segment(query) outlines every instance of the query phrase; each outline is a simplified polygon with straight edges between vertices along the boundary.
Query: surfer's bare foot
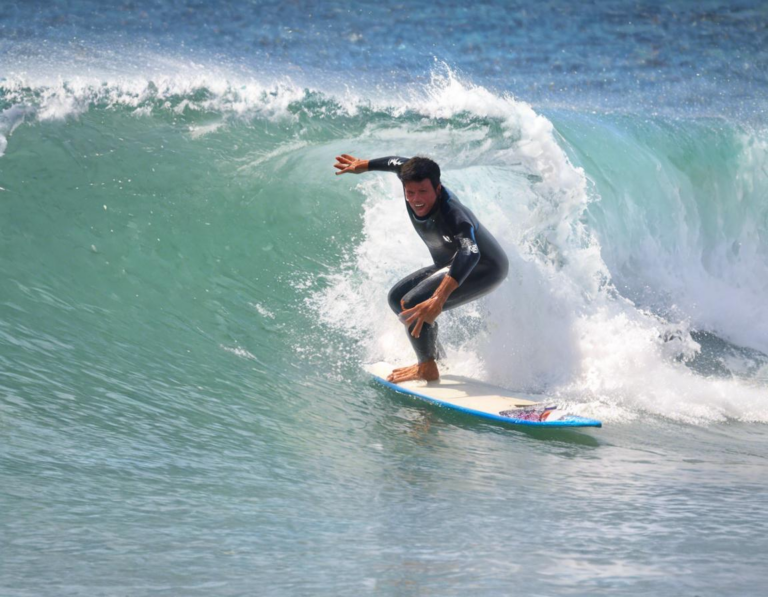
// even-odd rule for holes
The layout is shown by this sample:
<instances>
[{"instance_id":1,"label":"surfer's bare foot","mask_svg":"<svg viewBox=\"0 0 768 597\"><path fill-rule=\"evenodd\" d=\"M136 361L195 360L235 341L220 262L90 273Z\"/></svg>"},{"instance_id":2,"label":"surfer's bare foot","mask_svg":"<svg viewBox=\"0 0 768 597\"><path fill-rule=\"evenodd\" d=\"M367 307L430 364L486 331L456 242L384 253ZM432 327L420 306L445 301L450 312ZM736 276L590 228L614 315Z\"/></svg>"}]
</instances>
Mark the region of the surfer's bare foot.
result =
<instances>
[{"instance_id":1,"label":"surfer's bare foot","mask_svg":"<svg viewBox=\"0 0 768 597\"><path fill-rule=\"evenodd\" d=\"M439 379L439 373L435 360L429 360L429 361L406 367L394 369L392 373L387 377L387 381L394 383L398 383L411 380L418 380L433 381Z\"/></svg>"}]
</instances>

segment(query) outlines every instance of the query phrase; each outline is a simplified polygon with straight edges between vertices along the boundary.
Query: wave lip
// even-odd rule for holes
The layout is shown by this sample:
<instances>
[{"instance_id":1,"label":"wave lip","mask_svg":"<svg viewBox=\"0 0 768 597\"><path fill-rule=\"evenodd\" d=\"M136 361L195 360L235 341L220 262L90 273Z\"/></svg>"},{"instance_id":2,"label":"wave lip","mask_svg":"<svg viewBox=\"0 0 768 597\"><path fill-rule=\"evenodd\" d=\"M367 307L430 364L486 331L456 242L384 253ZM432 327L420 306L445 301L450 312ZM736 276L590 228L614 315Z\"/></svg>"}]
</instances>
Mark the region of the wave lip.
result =
<instances>
[{"instance_id":1,"label":"wave lip","mask_svg":"<svg viewBox=\"0 0 768 597\"><path fill-rule=\"evenodd\" d=\"M0 92L5 103L28 107L40 121L77 117L90 109L129 109L142 116L161 111L168 111L179 114L188 111L272 117L286 115L291 104L304 98L307 91L287 78L266 86L255 80L232 80L209 75L177 72L171 75L160 75L149 78L143 76L109 79L77 77L73 79L34 83L22 78L4 79L0 85Z\"/></svg>"}]
</instances>

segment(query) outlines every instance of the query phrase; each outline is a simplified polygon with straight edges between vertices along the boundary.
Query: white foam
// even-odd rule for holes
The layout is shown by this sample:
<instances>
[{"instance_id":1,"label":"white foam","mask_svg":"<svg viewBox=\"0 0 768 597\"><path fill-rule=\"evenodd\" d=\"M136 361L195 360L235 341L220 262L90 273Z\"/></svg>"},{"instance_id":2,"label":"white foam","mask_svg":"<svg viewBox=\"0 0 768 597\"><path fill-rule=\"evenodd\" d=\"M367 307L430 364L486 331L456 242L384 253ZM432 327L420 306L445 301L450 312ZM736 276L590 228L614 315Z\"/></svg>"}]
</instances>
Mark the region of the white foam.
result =
<instances>
[{"instance_id":1,"label":"white foam","mask_svg":"<svg viewBox=\"0 0 768 597\"><path fill-rule=\"evenodd\" d=\"M0 157L3 156L7 147L7 139L21 123L23 123L30 112L29 107L22 105L15 105L0 112Z\"/></svg>"},{"instance_id":2,"label":"white foam","mask_svg":"<svg viewBox=\"0 0 768 597\"><path fill-rule=\"evenodd\" d=\"M37 120L58 120L81 115L95 105L110 108L132 108L139 117L159 110L168 110L176 113L212 111L233 116L261 115L268 118L291 117L288 107L305 96L306 89L285 76L255 77L223 64L202 64L186 59L149 53L132 53L123 56L105 52L96 52L84 65L78 57L64 51L54 63L40 59L12 68L0 82L0 89L8 102L33 108Z\"/></svg>"}]
</instances>

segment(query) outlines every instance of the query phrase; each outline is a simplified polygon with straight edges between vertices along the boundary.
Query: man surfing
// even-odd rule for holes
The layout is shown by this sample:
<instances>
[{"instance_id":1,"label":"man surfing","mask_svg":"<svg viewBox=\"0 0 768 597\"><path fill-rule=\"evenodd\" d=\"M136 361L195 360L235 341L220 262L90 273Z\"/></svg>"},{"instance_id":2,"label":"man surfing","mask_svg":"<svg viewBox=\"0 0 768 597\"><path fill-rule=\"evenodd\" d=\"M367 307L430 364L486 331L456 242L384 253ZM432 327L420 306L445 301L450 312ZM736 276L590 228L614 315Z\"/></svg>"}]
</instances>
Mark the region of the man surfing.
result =
<instances>
[{"instance_id":1,"label":"man surfing","mask_svg":"<svg viewBox=\"0 0 768 597\"><path fill-rule=\"evenodd\" d=\"M396 156L366 160L343 154L336 157L336 174L382 171L397 173L403 185L407 211L412 224L431 254L433 265L418 270L396 283L389 293L389 305L407 327L409 338L418 358L418 364L393 370L386 380L395 383L417 379L431 381L440 378L436 361L438 357L437 318L443 310L451 309L477 299L495 288L505 279L508 269L508 259L497 241L480 223L472 212L462 204L440 181L440 168L433 160L424 157L404 158Z\"/></svg>"}]
</instances>

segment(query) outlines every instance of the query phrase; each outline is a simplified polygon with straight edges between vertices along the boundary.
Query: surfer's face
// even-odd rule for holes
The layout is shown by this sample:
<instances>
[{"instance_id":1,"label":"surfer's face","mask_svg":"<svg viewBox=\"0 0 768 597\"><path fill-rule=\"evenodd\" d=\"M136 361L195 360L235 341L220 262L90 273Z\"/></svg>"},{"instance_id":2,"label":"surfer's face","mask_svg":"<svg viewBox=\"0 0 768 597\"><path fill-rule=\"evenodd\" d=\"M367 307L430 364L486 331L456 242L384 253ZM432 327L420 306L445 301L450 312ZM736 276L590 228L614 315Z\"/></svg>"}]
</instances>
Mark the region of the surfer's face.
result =
<instances>
[{"instance_id":1,"label":"surfer's face","mask_svg":"<svg viewBox=\"0 0 768 597\"><path fill-rule=\"evenodd\" d=\"M431 211L436 201L441 188L439 183L436 190L429 179L425 179L420 181L411 181L404 183L404 191L406 199L411 208L418 217L424 217Z\"/></svg>"}]
</instances>

